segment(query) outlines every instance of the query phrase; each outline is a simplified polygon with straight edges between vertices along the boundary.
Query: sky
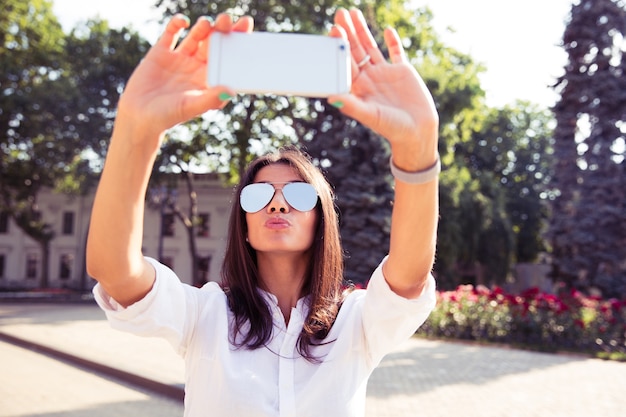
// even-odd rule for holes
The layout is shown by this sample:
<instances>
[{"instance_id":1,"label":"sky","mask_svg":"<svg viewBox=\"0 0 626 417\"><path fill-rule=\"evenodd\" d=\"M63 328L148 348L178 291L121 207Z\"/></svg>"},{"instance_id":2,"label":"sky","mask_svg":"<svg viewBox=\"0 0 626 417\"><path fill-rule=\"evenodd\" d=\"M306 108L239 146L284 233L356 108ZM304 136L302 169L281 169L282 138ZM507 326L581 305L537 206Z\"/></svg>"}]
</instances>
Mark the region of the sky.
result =
<instances>
[{"instance_id":1,"label":"sky","mask_svg":"<svg viewBox=\"0 0 626 417\"><path fill-rule=\"evenodd\" d=\"M470 55L473 59L486 67L486 71L481 77L481 84L485 91L489 106L500 107L518 100L527 100L546 107L551 106L558 97L549 87L562 72L566 61L565 51L559 47L565 22L573 0L412 0L416 6L428 6L434 14L433 25L446 44ZM152 9L155 0L81 0L53 0L54 10L65 30L69 31L77 22L98 16L109 21L111 26L117 28L130 24L152 43L158 37L161 27L157 22L160 16Z\"/></svg>"}]
</instances>

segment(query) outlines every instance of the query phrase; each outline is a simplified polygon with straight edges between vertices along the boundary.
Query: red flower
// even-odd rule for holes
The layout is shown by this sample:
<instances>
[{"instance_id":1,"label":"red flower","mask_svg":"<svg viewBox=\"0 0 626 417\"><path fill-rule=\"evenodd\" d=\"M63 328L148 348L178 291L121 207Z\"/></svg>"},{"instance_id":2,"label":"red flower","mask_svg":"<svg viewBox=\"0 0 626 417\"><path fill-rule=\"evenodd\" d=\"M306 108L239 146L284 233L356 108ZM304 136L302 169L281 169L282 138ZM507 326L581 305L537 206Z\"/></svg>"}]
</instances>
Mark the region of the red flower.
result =
<instances>
[{"instance_id":1,"label":"red flower","mask_svg":"<svg viewBox=\"0 0 626 417\"><path fill-rule=\"evenodd\" d=\"M482 285L477 285L474 290L474 294L481 296L490 296L491 294L491 292L486 286Z\"/></svg>"},{"instance_id":2,"label":"red flower","mask_svg":"<svg viewBox=\"0 0 626 417\"><path fill-rule=\"evenodd\" d=\"M626 303L623 303L616 299L609 299L608 302L613 310L618 311L622 306L626 305Z\"/></svg>"},{"instance_id":3,"label":"red flower","mask_svg":"<svg viewBox=\"0 0 626 417\"><path fill-rule=\"evenodd\" d=\"M535 298L539 296L540 295L540 291L538 287L533 287L529 288L520 294L525 298Z\"/></svg>"},{"instance_id":4,"label":"red flower","mask_svg":"<svg viewBox=\"0 0 626 417\"><path fill-rule=\"evenodd\" d=\"M556 309L557 314L560 314L569 311L569 306L563 302L559 300L558 304L557 305L557 311Z\"/></svg>"}]
</instances>

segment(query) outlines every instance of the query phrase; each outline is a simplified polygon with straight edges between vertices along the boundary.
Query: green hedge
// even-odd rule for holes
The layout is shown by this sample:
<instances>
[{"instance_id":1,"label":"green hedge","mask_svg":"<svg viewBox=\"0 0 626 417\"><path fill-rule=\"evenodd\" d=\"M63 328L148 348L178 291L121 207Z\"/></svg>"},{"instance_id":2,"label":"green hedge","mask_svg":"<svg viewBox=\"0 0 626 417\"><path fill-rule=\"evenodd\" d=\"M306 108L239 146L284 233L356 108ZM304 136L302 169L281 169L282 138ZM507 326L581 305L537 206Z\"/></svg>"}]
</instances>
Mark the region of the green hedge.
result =
<instances>
[{"instance_id":1,"label":"green hedge","mask_svg":"<svg viewBox=\"0 0 626 417\"><path fill-rule=\"evenodd\" d=\"M589 353L599 357L621 360L626 359L626 300L622 301L614 299L604 300L585 296L578 291L564 292L558 295L543 293L534 287L518 295L505 293L501 288L488 289L481 286L462 285L454 291L438 292L438 304L427 321L416 333L421 336L501 343L545 351L563 351Z\"/></svg>"}]
</instances>

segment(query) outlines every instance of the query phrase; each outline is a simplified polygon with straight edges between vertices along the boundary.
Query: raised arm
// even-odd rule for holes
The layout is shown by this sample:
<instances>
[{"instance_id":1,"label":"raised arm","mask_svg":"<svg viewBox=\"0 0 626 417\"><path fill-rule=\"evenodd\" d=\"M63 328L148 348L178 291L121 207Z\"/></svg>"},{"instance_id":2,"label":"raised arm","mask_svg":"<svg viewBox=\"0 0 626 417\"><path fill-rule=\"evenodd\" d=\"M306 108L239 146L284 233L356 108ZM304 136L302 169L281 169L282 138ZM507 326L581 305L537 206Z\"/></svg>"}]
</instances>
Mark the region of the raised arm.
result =
<instances>
[{"instance_id":1,"label":"raised arm","mask_svg":"<svg viewBox=\"0 0 626 417\"><path fill-rule=\"evenodd\" d=\"M181 32L190 25L188 19L181 15L176 15L169 21L163 34L135 70L120 98L115 124L103 171L94 202L86 250L88 274L99 282L107 293L122 305L127 306L141 299L152 287L155 277L154 269L143 259L142 249L144 210L144 201L151 170L167 129L209 110L222 107L225 103L222 99L235 93L223 87L207 88L205 83L208 37L213 30L228 31L233 30L252 31L252 19L245 17L234 24L228 16L220 14L214 25L207 19L201 18L191 29L187 37L177 45Z\"/></svg>"},{"instance_id":2,"label":"raised arm","mask_svg":"<svg viewBox=\"0 0 626 417\"><path fill-rule=\"evenodd\" d=\"M400 170L411 173L423 172L436 165L438 158L438 116L433 99L422 79L407 59L397 32L389 28L385 30L384 35L390 56L390 63L385 59L375 42L360 10L339 9L335 18L336 25L331 31L331 36L345 36L350 41L352 58L352 94L330 97L329 101L343 112L386 138L390 143L393 163ZM389 257L384 266L384 274L392 290L403 297L414 298L420 294L434 263L438 217L438 182L436 176L432 180L419 184L413 184L395 179L395 197L392 216Z\"/></svg>"}]
</instances>

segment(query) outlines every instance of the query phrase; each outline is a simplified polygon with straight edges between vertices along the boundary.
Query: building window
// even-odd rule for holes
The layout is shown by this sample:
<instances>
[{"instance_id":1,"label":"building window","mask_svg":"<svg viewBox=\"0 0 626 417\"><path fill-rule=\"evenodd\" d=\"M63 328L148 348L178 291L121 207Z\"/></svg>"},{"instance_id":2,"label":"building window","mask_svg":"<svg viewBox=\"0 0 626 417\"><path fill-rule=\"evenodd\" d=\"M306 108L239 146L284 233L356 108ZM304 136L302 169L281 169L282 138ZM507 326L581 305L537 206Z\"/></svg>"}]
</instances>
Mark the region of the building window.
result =
<instances>
[{"instance_id":1,"label":"building window","mask_svg":"<svg viewBox=\"0 0 626 417\"><path fill-rule=\"evenodd\" d=\"M73 266L74 258L73 254L62 254L60 260L59 278L65 280L71 278Z\"/></svg>"},{"instance_id":2,"label":"building window","mask_svg":"<svg viewBox=\"0 0 626 417\"><path fill-rule=\"evenodd\" d=\"M6 258L5 254L0 254L0 279L4 278L5 276L5 270Z\"/></svg>"},{"instance_id":3,"label":"building window","mask_svg":"<svg viewBox=\"0 0 626 417\"><path fill-rule=\"evenodd\" d=\"M210 214L208 213L202 213L198 215L197 232L197 236L200 237L209 237L210 235Z\"/></svg>"},{"instance_id":4,"label":"building window","mask_svg":"<svg viewBox=\"0 0 626 417\"><path fill-rule=\"evenodd\" d=\"M161 228L163 236L171 237L175 236L175 217L173 213L164 213L161 218L162 223Z\"/></svg>"},{"instance_id":5,"label":"building window","mask_svg":"<svg viewBox=\"0 0 626 417\"><path fill-rule=\"evenodd\" d=\"M9 225L8 227L9 220L9 216L7 212L5 211L0 211L0 234L4 234L8 233Z\"/></svg>"},{"instance_id":6,"label":"building window","mask_svg":"<svg viewBox=\"0 0 626 417\"><path fill-rule=\"evenodd\" d=\"M74 212L65 212L63 213L62 234L65 235L73 235L74 233Z\"/></svg>"},{"instance_id":7,"label":"building window","mask_svg":"<svg viewBox=\"0 0 626 417\"><path fill-rule=\"evenodd\" d=\"M28 255L27 253L26 264L26 278L30 279L34 279L37 278L38 274L38 255L35 253L29 253Z\"/></svg>"}]
</instances>

